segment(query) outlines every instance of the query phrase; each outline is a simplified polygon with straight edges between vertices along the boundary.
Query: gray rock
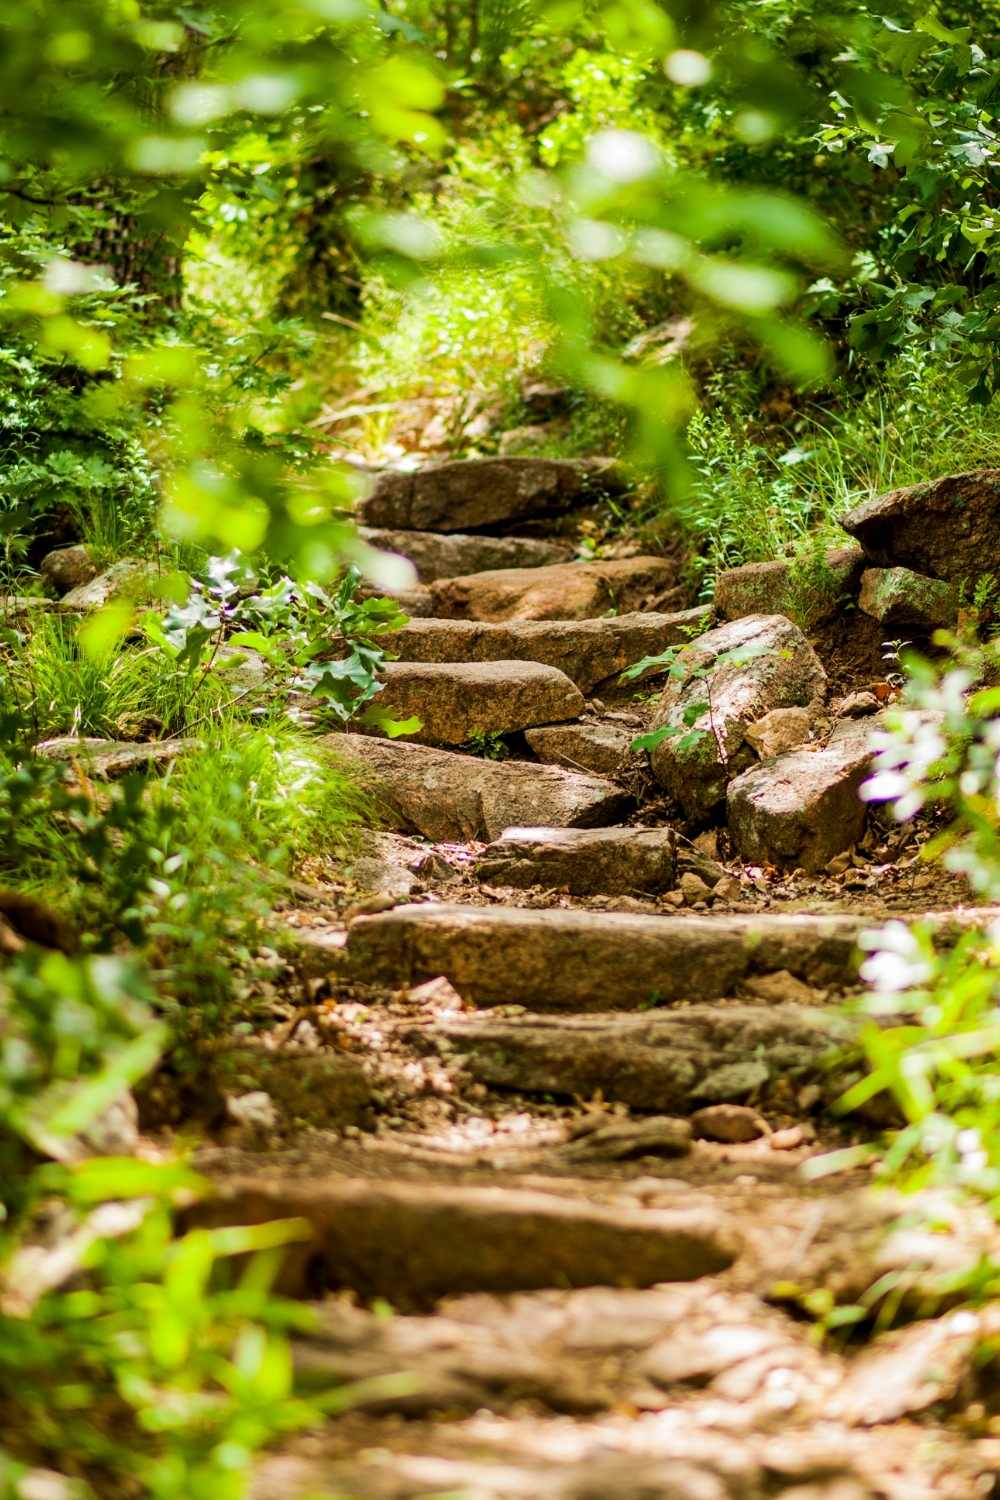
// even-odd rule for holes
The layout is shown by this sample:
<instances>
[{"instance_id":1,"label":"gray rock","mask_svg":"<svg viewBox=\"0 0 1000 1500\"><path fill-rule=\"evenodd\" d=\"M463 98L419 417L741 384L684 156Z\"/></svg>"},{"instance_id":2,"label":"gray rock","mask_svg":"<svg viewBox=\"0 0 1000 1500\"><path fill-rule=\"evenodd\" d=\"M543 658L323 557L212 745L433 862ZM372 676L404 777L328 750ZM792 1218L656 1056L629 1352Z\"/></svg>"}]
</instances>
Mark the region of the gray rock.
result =
<instances>
[{"instance_id":1,"label":"gray rock","mask_svg":"<svg viewBox=\"0 0 1000 1500\"><path fill-rule=\"evenodd\" d=\"M708 621L709 609L703 607L670 614L634 613L583 620L535 620L500 622L429 619L412 620L405 629L383 637L385 645L405 661L445 662L456 661L532 660L560 668L585 692L646 656L655 655L688 639L692 626Z\"/></svg>"},{"instance_id":2,"label":"gray rock","mask_svg":"<svg viewBox=\"0 0 1000 1500\"><path fill-rule=\"evenodd\" d=\"M901 567L887 569L866 569L862 576L858 608L884 625L917 626L928 630L953 626L957 618L959 603L959 592L956 586L939 579L926 577Z\"/></svg>"},{"instance_id":3,"label":"gray rock","mask_svg":"<svg viewBox=\"0 0 1000 1500\"><path fill-rule=\"evenodd\" d=\"M843 518L841 524L861 545L868 559L883 568L906 567L918 573L952 581L973 580L993 570L1000 551L1000 468L969 471L892 491L863 503Z\"/></svg>"},{"instance_id":4,"label":"gray rock","mask_svg":"<svg viewBox=\"0 0 1000 1500\"><path fill-rule=\"evenodd\" d=\"M439 581L430 587L435 614L439 617L489 622L547 620L577 620L638 610L657 609L677 603L680 595L676 562L659 557L635 557L596 562L573 562L536 568L494 570Z\"/></svg>"},{"instance_id":5,"label":"gray rock","mask_svg":"<svg viewBox=\"0 0 1000 1500\"><path fill-rule=\"evenodd\" d=\"M770 1076L770 1064L762 1058L738 1060L712 1070L703 1078L696 1091L697 1098L715 1101L731 1101L757 1094L767 1086Z\"/></svg>"},{"instance_id":6,"label":"gray rock","mask_svg":"<svg viewBox=\"0 0 1000 1500\"><path fill-rule=\"evenodd\" d=\"M747 728L745 736L747 741L763 760L797 748L809 739L813 718L809 711L803 708L779 708L771 711Z\"/></svg>"},{"instance_id":7,"label":"gray rock","mask_svg":"<svg viewBox=\"0 0 1000 1500\"><path fill-rule=\"evenodd\" d=\"M34 748L34 753L48 759L60 760L81 765L89 776L99 779L114 779L135 770L151 770L167 765L183 752L194 747L196 741L180 739L146 742L114 742L95 737L63 736L39 743Z\"/></svg>"},{"instance_id":8,"label":"gray rock","mask_svg":"<svg viewBox=\"0 0 1000 1500\"><path fill-rule=\"evenodd\" d=\"M120 560L89 580L69 590L61 600L64 609L85 612L98 609L120 595L138 598L148 597L153 576L153 571L150 565L140 560L126 558Z\"/></svg>"},{"instance_id":9,"label":"gray rock","mask_svg":"<svg viewBox=\"0 0 1000 1500\"><path fill-rule=\"evenodd\" d=\"M83 543L51 550L42 560L39 566L39 572L42 579L57 595L64 595L71 590L87 584L97 576L98 568L89 550Z\"/></svg>"},{"instance_id":10,"label":"gray rock","mask_svg":"<svg viewBox=\"0 0 1000 1500\"><path fill-rule=\"evenodd\" d=\"M572 895L611 893L654 894L672 888L675 870L675 841L671 830L631 828L597 829L510 828L484 851L475 864L476 877L495 885L566 887Z\"/></svg>"},{"instance_id":11,"label":"gray rock","mask_svg":"<svg viewBox=\"0 0 1000 1500\"><path fill-rule=\"evenodd\" d=\"M422 583L488 570L532 567L569 561L573 550L563 543L526 537L495 537L449 533L378 529L361 526L360 533L365 541L380 550L398 553L412 562Z\"/></svg>"},{"instance_id":12,"label":"gray rock","mask_svg":"<svg viewBox=\"0 0 1000 1500\"><path fill-rule=\"evenodd\" d=\"M526 740L541 762L559 765L600 775L613 775L620 770L629 754L631 743L637 731L612 723L583 722L528 730Z\"/></svg>"},{"instance_id":13,"label":"gray rock","mask_svg":"<svg viewBox=\"0 0 1000 1500\"><path fill-rule=\"evenodd\" d=\"M716 611L726 620L735 620L748 615L781 614L793 619L804 628L809 628L832 616L845 595L854 591L864 563L864 554L859 547L847 546L830 550L820 559L810 556L749 564L721 573L716 580L714 599Z\"/></svg>"},{"instance_id":14,"label":"gray rock","mask_svg":"<svg viewBox=\"0 0 1000 1500\"><path fill-rule=\"evenodd\" d=\"M813 873L822 870L832 858L855 843L863 832L867 811L858 793L872 760L867 724L845 718L825 749L794 751L765 762L741 774L729 785L727 801L730 832L742 857L747 861L799 868Z\"/></svg>"},{"instance_id":15,"label":"gray rock","mask_svg":"<svg viewBox=\"0 0 1000 1500\"><path fill-rule=\"evenodd\" d=\"M428 663L388 662L381 672L385 685L374 706L398 721L417 716L423 724L417 735L424 741L460 745L478 734L504 733L578 717L585 705L580 691L560 669L532 661L512 661L432 664Z\"/></svg>"},{"instance_id":16,"label":"gray rock","mask_svg":"<svg viewBox=\"0 0 1000 1500\"><path fill-rule=\"evenodd\" d=\"M505 1020L473 1015L438 1023L428 1035L443 1035L463 1058L470 1074L490 1086L528 1092L572 1094L586 1098L600 1092L606 1100L623 1102L636 1109L688 1113L709 1097L734 1099L787 1086L789 1076L801 1080L826 1079L825 1060L852 1037L851 1022L838 1012L791 1006L778 1011L749 1005L714 1006L704 1004L634 1015L555 1016L531 1015Z\"/></svg>"},{"instance_id":17,"label":"gray rock","mask_svg":"<svg viewBox=\"0 0 1000 1500\"><path fill-rule=\"evenodd\" d=\"M126 1090L102 1110L81 1135L79 1141L86 1153L98 1156L134 1156L139 1143L139 1115L136 1102L132 1094Z\"/></svg>"},{"instance_id":18,"label":"gray rock","mask_svg":"<svg viewBox=\"0 0 1000 1500\"><path fill-rule=\"evenodd\" d=\"M809 705L822 698L827 680L817 657L800 629L784 616L755 616L730 622L699 637L679 653L674 667L684 667L684 676L671 676L651 727L673 731L650 753L654 775L691 818L706 817L725 799L727 784L755 761L754 751L746 739L746 730L773 709Z\"/></svg>"},{"instance_id":19,"label":"gray rock","mask_svg":"<svg viewBox=\"0 0 1000 1500\"><path fill-rule=\"evenodd\" d=\"M278 1125L329 1129L371 1125L373 1103L371 1085L359 1061L341 1053L309 1047L294 1039L303 1032L301 1025L290 1041L278 1046L267 1036L217 1044L204 1059L199 1076L199 1096L190 1107L195 1114L200 1106L210 1117L220 1116L270 1130ZM234 1111L234 1101L242 1099L257 1100L258 1110L251 1104Z\"/></svg>"},{"instance_id":20,"label":"gray rock","mask_svg":"<svg viewBox=\"0 0 1000 1500\"><path fill-rule=\"evenodd\" d=\"M360 976L399 988L443 973L465 999L482 1006L515 1003L546 1011L628 1010L659 1003L732 995L747 975L784 969L816 984L844 984L854 974L854 949L863 918L839 916L656 916L555 909L485 908L438 904L405 907L354 921L348 933L347 960Z\"/></svg>"},{"instance_id":21,"label":"gray rock","mask_svg":"<svg viewBox=\"0 0 1000 1500\"><path fill-rule=\"evenodd\" d=\"M691 1117L690 1122L694 1137L728 1144L747 1143L768 1134L768 1127L755 1110L738 1104L720 1103L700 1108Z\"/></svg>"},{"instance_id":22,"label":"gray rock","mask_svg":"<svg viewBox=\"0 0 1000 1500\"><path fill-rule=\"evenodd\" d=\"M375 830L364 830L359 840L359 847L347 856L345 863L345 873L362 890L378 895L399 899L411 895L419 881L416 871L419 864L427 859L430 851L414 841L397 834Z\"/></svg>"},{"instance_id":23,"label":"gray rock","mask_svg":"<svg viewBox=\"0 0 1000 1500\"><path fill-rule=\"evenodd\" d=\"M370 494L359 506L359 519L368 526L397 529L454 532L476 530L496 524L556 514L609 493L619 493L624 485L620 472L611 461L561 461L527 458L502 458L450 462L416 472L385 471L377 476Z\"/></svg>"},{"instance_id":24,"label":"gray rock","mask_svg":"<svg viewBox=\"0 0 1000 1500\"><path fill-rule=\"evenodd\" d=\"M513 823L529 826L590 827L613 823L628 810L630 799L610 782L555 767L512 761L497 762L426 746L348 734L334 734L319 741L337 758L355 767L374 792L383 815L400 832L415 832L434 840L494 839Z\"/></svg>"}]
</instances>

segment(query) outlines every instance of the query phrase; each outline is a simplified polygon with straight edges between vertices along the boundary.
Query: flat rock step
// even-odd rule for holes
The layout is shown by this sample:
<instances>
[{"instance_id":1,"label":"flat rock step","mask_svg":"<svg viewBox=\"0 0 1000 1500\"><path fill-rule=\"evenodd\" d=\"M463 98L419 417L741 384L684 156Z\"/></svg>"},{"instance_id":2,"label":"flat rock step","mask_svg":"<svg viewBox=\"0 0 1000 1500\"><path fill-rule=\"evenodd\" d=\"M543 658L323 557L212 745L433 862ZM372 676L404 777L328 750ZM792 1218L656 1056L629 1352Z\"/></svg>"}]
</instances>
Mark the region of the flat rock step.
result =
<instances>
[{"instance_id":1,"label":"flat rock step","mask_svg":"<svg viewBox=\"0 0 1000 1500\"><path fill-rule=\"evenodd\" d=\"M320 1495L350 1496L352 1500L627 1500L968 1500L989 1495L999 1463L997 1439L974 1438L931 1422L867 1431L836 1420L808 1426L796 1420L793 1390L781 1411L781 1371L771 1380L771 1417L742 1403L690 1397L670 1413L623 1410L586 1422L526 1412L500 1418L484 1410L459 1422L434 1418L390 1425L370 1417L339 1417L322 1438L299 1441L292 1452L263 1458L249 1500L305 1500Z\"/></svg>"},{"instance_id":2,"label":"flat rock step","mask_svg":"<svg viewBox=\"0 0 1000 1500\"><path fill-rule=\"evenodd\" d=\"M438 581L429 586L435 616L484 622L584 619L639 610L667 609L682 601L683 591L678 584L676 563L659 557L638 557L597 562L573 562L536 568L492 570Z\"/></svg>"},{"instance_id":3,"label":"flat rock step","mask_svg":"<svg viewBox=\"0 0 1000 1500\"><path fill-rule=\"evenodd\" d=\"M635 727L629 728L613 722L581 722L528 729L525 737L529 746L541 762L600 775L615 775L621 770L629 755L632 742L640 730Z\"/></svg>"},{"instance_id":4,"label":"flat rock step","mask_svg":"<svg viewBox=\"0 0 1000 1500\"><path fill-rule=\"evenodd\" d=\"M421 719L420 739L459 746L477 735L500 734L576 718L585 708L584 696L560 669L531 661L510 661L435 663L388 662L382 670L384 686L375 706L396 720Z\"/></svg>"},{"instance_id":5,"label":"flat rock step","mask_svg":"<svg viewBox=\"0 0 1000 1500\"><path fill-rule=\"evenodd\" d=\"M573 549L557 542L517 536L497 537L361 527L359 531L363 539L376 548L402 555L412 563L421 583L488 570L534 567L570 561Z\"/></svg>"},{"instance_id":6,"label":"flat rock step","mask_svg":"<svg viewBox=\"0 0 1000 1500\"><path fill-rule=\"evenodd\" d=\"M262 1170L253 1174L217 1179L215 1195L189 1211L189 1223L219 1225L262 1223L286 1217L302 1219L306 1238L288 1250L282 1269L282 1289L291 1294L335 1288L389 1298L395 1305L425 1306L448 1293L597 1285L642 1287L665 1281L688 1281L725 1270L737 1256L737 1240L722 1211L711 1207L647 1208L601 1203L588 1197L509 1186L487 1187L421 1182L290 1175Z\"/></svg>"},{"instance_id":7,"label":"flat rock step","mask_svg":"<svg viewBox=\"0 0 1000 1500\"><path fill-rule=\"evenodd\" d=\"M511 824L581 827L611 824L627 813L631 800L610 781L554 767L514 761L494 761L420 745L338 733L321 741L338 759L355 768L369 784L383 814L399 832L416 832L431 840L462 841L496 838Z\"/></svg>"},{"instance_id":8,"label":"flat rock step","mask_svg":"<svg viewBox=\"0 0 1000 1500\"><path fill-rule=\"evenodd\" d=\"M590 1098L599 1093L607 1100L625 1103L636 1109L689 1113L703 1105L762 1099L780 1089L785 1092L824 1076L824 1063L834 1050L850 1043L854 1027L838 1010L788 1004L774 1007L735 1004L727 1006L694 1005L673 1011L626 1015L562 1016L527 1015L505 1020L472 1016L413 1031L413 1040L432 1049L443 1038L449 1050L462 1054L472 1077L493 1087L528 1093L553 1093ZM842 1093L842 1079L833 1088Z\"/></svg>"},{"instance_id":9,"label":"flat rock step","mask_svg":"<svg viewBox=\"0 0 1000 1500\"><path fill-rule=\"evenodd\" d=\"M692 628L707 623L710 613L708 606L672 613L636 612L583 620L554 619L495 622L425 618L411 620L406 628L383 638L386 646L403 660L425 662L533 660L561 669L585 692L641 659L686 641Z\"/></svg>"},{"instance_id":10,"label":"flat rock step","mask_svg":"<svg viewBox=\"0 0 1000 1500\"><path fill-rule=\"evenodd\" d=\"M377 475L370 495L358 505L358 520L371 527L448 532L463 532L561 513L609 494L620 493L623 487L622 473L611 460L589 459L560 461L525 457L451 461L419 471L386 471Z\"/></svg>"},{"instance_id":11,"label":"flat rock step","mask_svg":"<svg viewBox=\"0 0 1000 1500\"><path fill-rule=\"evenodd\" d=\"M601 829L510 828L484 850L474 867L477 878L490 884L523 888L538 885L568 890L572 895L615 894L619 893L656 894L673 888L676 871L676 843L670 829L632 827Z\"/></svg>"},{"instance_id":12,"label":"flat rock step","mask_svg":"<svg viewBox=\"0 0 1000 1500\"><path fill-rule=\"evenodd\" d=\"M817 1350L807 1328L750 1295L729 1293L704 1280L640 1291L608 1288L525 1292L504 1296L481 1294L447 1299L436 1315L386 1318L337 1300L317 1306L315 1331L295 1344L295 1365L304 1381L325 1386L413 1372L413 1380L358 1394L364 1408L418 1415L444 1410L469 1413L484 1407L507 1412L528 1398L558 1412L587 1415L626 1403L639 1410L661 1411L680 1395L702 1390L723 1398L755 1396L767 1409L767 1380L772 1370L784 1371L783 1389L795 1391L797 1409L819 1410L844 1381L844 1361L834 1352Z\"/></svg>"},{"instance_id":13,"label":"flat rock step","mask_svg":"<svg viewBox=\"0 0 1000 1500\"><path fill-rule=\"evenodd\" d=\"M859 917L790 915L741 917L655 916L551 909L539 910L451 905L411 905L355 921L348 934L347 956L361 978L398 987L444 974L464 999L481 1006L517 1003L542 1011L630 1010L656 1003L730 996L747 977L785 970L812 985L844 985L852 979L857 935L868 923Z\"/></svg>"}]
</instances>

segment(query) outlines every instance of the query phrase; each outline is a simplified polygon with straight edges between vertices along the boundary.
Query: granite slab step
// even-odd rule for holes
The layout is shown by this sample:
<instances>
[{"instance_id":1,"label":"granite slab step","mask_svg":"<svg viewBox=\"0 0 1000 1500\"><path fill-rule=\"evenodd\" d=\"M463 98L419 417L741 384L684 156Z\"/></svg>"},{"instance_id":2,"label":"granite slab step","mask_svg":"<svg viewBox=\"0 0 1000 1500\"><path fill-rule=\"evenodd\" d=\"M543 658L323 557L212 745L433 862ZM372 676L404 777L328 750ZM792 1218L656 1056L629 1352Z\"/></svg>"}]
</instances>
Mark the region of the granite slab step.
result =
<instances>
[{"instance_id":1,"label":"granite slab step","mask_svg":"<svg viewBox=\"0 0 1000 1500\"><path fill-rule=\"evenodd\" d=\"M635 612L592 619L516 620L501 622L431 618L412 619L404 629L383 638L386 646L404 661L425 662L531 660L559 668L585 692L642 659L684 642L694 629L708 622L711 612L708 606L671 613Z\"/></svg>"},{"instance_id":2,"label":"granite slab step","mask_svg":"<svg viewBox=\"0 0 1000 1500\"><path fill-rule=\"evenodd\" d=\"M647 556L592 562L573 562L538 568L492 570L439 581L429 586L435 615L444 618L484 621L588 619L634 611L671 609L682 601L684 591L678 581L676 561L659 557Z\"/></svg>"},{"instance_id":3,"label":"granite slab step","mask_svg":"<svg viewBox=\"0 0 1000 1500\"><path fill-rule=\"evenodd\" d=\"M527 458L495 458L452 461L417 471L384 471L376 477L370 494L358 506L358 520L371 527L460 533L561 513L597 499L604 494L620 493L625 483L620 469L609 459L556 460Z\"/></svg>"},{"instance_id":4,"label":"granite slab step","mask_svg":"<svg viewBox=\"0 0 1000 1500\"><path fill-rule=\"evenodd\" d=\"M338 1288L391 1299L396 1306L426 1306L445 1294L598 1285L641 1288L662 1282L684 1282L725 1270L736 1259L738 1240L723 1211L712 1206L657 1209L600 1203L582 1193L547 1191L513 1185L495 1186L316 1174L321 1163L314 1159L308 1172L280 1160L251 1171L233 1171L223 1151L201 1166L215 1182L216 1193L191 1211L187 1221L201 1225L247 1225L289 1219L302 1221L302 1238L284 1253L279 1288L292 1295Z\"/></svg>"},{"instance_id":5,"label":"granite slab step","mask_svg":"<svg viewBox=\"0 0 1000 1500\"><path fill-rule=\"evenodd\" d=\"M576 718L585 709L584 697L572 681L560 669L535 662L513 660L492 662L415 663L387 662L381 673L385 685L375 706L398 721L418 717L422 723L419 739L442 744L461 745L477 735L502 734Z\"/></svg>"},{"instance_id":6,"label":"granite slab step","mask_svg":"<svg viewBox=\"0 0 1000 1500\"><path fill-rule=\"evenodd\" d=\"M688 1114L706 1104L764 1101L772 1092L827 1079L826 1059L853 1039L854 1029L851 1020L838 1009L786 1004L774 1007L741 1003L724 1006L702 1004L632 1015L548 1016L536 1013L505 1019L478 1015L449 1019L413 1035L426 1048L443 1039L450 1050L461 1055L471 1076L491 1087L521 1092L594 1097L624 1103L635 1109ZM844 1089L842 1077L829 1084L834 1097Z\"/></svg>"},{"instance_id":7,"label":"granite slab step","mask_svg":"<svg viewBox=\"0 0 1000 1500\"><path fill-rule=\"evenodd\" d=\"M434 840L496 839L511 824L562 827L594 827L615 823L627 814L632 800L610 781L554 767L513 760L495 761L419 744L343 733L328 736L319 743L340 761L355 770L370 789L388 826L405 833L415 832Z\"/></svg>"},{"instance_id":8,"label":"granite slab step","mask_svg":"<svg viewBox=\"0 0 1000 1500\"><path fill-rule=\"evenodd\" d=\"M868 924L861 917L790 915L705 917L673 913L660 916L553 909L487 908L444 904L407 906L354 921L348 933L347 958L356 973L370 981L400 987L444 974L463 998L481 1007L514 1003L542 1011L581 1012L631 1010L674 1001L696 1001L732 995L747 976L786 971L812 985L846 985L854 976L857 935Z\"/></svg>"},{"instance_id":9,"label":"granite slab step","mask_svg":"<svg viewBox=\"0 0 1000 1500\"><path fill-rule=\"evenodd\" d=\"M365 541L380 550L396 553L408 559L416 570L418 581L424 583L486 570L533 567L569 561L573 555L571 547L562 543L528 537L510 536L498 537L464 534L362 527L358 530Z\"/></svg>"}]
</instances>

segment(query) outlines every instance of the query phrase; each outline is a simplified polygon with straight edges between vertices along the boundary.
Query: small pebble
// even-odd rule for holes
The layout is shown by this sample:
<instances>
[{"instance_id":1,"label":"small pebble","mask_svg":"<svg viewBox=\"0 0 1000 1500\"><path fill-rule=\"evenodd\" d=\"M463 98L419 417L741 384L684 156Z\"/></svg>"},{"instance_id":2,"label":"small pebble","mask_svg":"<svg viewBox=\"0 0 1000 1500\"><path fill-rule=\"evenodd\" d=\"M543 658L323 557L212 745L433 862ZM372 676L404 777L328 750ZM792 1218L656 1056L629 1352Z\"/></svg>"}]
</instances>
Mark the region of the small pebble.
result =
<instances>
[{"instance_id":1,"label":"small pebble","mask_svg":"<svg viewBox=\"0 0 1000 1500\"><path fill-rule=\"evenodd\" d=\"M750 1107L736 1104L721 1103L699 1109L689 1119L696 1138L729 1144L746 1143L771 1133L768 1125L758 1113Z\"/></svg>"},{"instance_id":2,"label":"small pebble","mask_svg":"<svg viewBox=\"0 0 1000 1500\"><path fill-rule=\"evenodd\" d=\"M692 906L699 902L706 902L711 894L711 887L699 876L690 871L682 874L678 882L678 889L685 904Z\"/></svg>"}]
</instances>

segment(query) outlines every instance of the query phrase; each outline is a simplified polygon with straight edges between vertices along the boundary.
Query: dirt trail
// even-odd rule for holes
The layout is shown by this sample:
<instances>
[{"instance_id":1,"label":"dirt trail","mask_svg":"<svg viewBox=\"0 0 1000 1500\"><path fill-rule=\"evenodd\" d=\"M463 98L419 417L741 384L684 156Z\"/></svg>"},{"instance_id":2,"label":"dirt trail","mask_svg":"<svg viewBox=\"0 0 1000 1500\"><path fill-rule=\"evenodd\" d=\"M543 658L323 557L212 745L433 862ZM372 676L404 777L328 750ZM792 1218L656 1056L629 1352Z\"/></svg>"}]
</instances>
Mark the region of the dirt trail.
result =
<instances>
[{"instance_id":1,"label":"dirt trail","mask_svg":"<svg viewBox=\"0 0 1000 1500\"><path fill-rule=\"evenodd\" d=\"M936 912L941 927L976 920L962 887L923 870L911 835L853 818L862 753L843 751L843 725L863 725L873 708L871 622L835 620L801 639L797 682L765 680L718 768L671 766L652 777L630 740L667 711L644 682L639 700L616 679L636 656L682 643L713 628L705 611L675 613L683 591L669 569L624 556L602 571L510 534L519 520L573 503L572 479L560 470L534 489L513 466L451 466L440 490L470 533L415 537L425 615L400 635L387 694L424 705L426 746L338 735L331 748L363 768L379 792L390 831L368 837L346 886L317 885L287 918L300 935L299 994L275 993L275 1027L265 1040L234 1051L220 1085L231 1099L228 1135L200 1158L221 1196L198 1213L217 1222L301 1215L310 1233L285 1266L285 1289L317 1302L318 1330L296 1350L306 1379L361 1382L352 1411L260 1463L254 1500L330 1495L390 1500L968 1500L1000 1494L996 1375L976 1353L1000 1328L996 1314L948 1310L940 1278L995 1240L992 1224L941 1205L932 1227L891 1196L872 1194L864 1171L812 1181L802 1168L828 1146L864 1133L824 1112L838 1090L826 1062L851 1036L840 1001L855 985L855 942L860 928L886 912ZM818 1341L803 1306L819 1291L841 1302L870 1298L869 1334L845 1350ZM370 518L405 553L411 513L449 514L427 475L419 488L382 486ZM751 839L770 841L774 858L741 858L725 825L726 780L751 779ZM715 738L760 658L717 682ZM877 1333L877 1312L891 1300L907 1326ZM685 823L677 804L690 794L700 822ZM487 561L456 580L455 557ZM507 577L494 564L505 548L517 563ZM268 1093L262 1115L246 1099Z\"/></svg>"}]
</instances>

